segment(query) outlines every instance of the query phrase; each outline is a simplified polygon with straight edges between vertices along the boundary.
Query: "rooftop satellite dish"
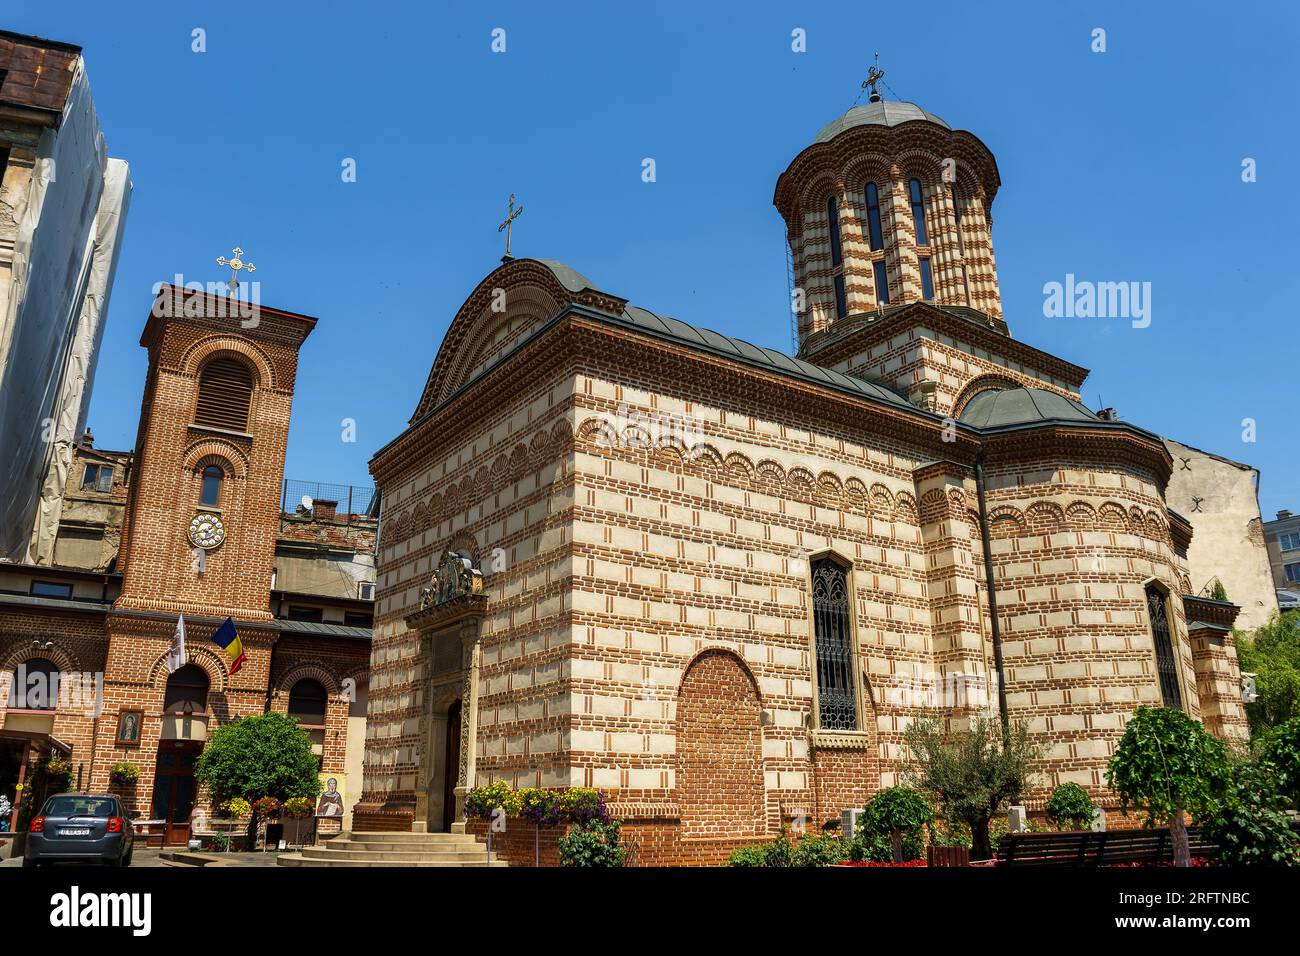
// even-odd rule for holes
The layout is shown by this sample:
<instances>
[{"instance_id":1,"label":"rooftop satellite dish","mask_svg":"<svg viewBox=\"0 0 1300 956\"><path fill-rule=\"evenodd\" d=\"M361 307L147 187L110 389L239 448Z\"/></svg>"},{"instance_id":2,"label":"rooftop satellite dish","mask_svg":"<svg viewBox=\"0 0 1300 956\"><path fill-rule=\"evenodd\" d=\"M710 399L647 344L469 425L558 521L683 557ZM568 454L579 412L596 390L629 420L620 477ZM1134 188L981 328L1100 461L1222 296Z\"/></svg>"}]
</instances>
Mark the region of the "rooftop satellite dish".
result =
<instances>
[{"instance_id":1,"label":"rooftop satellite dish","mask_svg":"<svg viewBox=\"0 0 1300 956\"><path fill-rule=\"evenodd\" d=\"M314 504L312 497L308 495L303 495L300 503L303 508L309 511L313 508Z\"/></svg>"}]
</instances>

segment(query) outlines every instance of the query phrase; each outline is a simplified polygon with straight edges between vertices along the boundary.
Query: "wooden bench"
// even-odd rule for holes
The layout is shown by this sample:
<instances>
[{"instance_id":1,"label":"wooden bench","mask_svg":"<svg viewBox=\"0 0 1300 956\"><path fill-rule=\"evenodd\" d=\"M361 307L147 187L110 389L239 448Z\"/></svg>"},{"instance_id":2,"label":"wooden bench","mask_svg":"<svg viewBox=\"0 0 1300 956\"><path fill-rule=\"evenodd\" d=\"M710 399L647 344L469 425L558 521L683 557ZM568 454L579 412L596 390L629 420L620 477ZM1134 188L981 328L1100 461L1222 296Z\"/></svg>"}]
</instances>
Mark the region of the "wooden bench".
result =
<instances>
[{"instance_id":1,"label":"wooden bench","mask_svg":"<svg viewBox=\"0 0 1300 956\"><path fill-rule=\"evenodd\" d=\"M1099 866L1128 863L1152 863L1173 860L1172 840L1168 827L1110 831L1080 831L1013 833L1007 834L1000 840L995 860L996 866L1067 867ZM1204 855L1216 848L1204 839L1197 828L1187 828L1192 856Z\"/></svg>"}]
</instances>

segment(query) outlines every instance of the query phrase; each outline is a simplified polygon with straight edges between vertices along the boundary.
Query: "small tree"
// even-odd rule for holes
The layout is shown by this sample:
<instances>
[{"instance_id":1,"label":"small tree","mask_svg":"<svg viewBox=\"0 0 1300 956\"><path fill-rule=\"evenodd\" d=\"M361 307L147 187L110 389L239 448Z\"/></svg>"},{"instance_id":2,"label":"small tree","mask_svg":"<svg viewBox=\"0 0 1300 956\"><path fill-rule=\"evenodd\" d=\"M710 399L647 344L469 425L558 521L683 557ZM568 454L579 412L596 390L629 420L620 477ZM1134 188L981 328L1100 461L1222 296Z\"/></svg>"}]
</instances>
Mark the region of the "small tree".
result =
<instances>
[{"instance_id":1,"label":"small tree","mask_svg":"<svg viewBox=\"0 0 1300 956\"><path fill-rule=\"evenodd\" d=\"M196 763L195 780L210 789L215 803L219 804L232 797L240 797L254 804L263 797L271 796L281 801L302 797L314 799L320 794L319 762L311 747L311 742L293 718L271 711L262 715L245 717L217 728L209 738L207 745ZM254 812L249 823L249 847L253 845L259 820Z\"/></svg>"},{"instance_id":2,"label":"small tree","mask_svg":"<svg viewBox=\"0 0 1300 956\"><path fill-rule=\"evenodd\" d=\"M1127 812L1130 806L1145 813L1148 825L1167 824L1170 830L1176 866L1191 866L1190 851L1184 816L1205 817L1214 812L1217 799L1223 795L1227 782L1227 758L1223 745L1207 733L1201 724L1178 709L1139 707L1130 719L1107 770L1106 781L1119 795L1121 811Z\"/></svg>"},{"instance_id":3,"label":"small tree","mask_svg":"<svg viewBox=\"0 0 1300 956\"><path fill-rule=\"evenodd\" d=\"M946 819L961 821L969 827L972 835L972 860L988 859L992 854L989 830L991 821L1005 805L1018 798L1028 786L1034 761L1042 757L1043 747L1031 741L1026 726L1018 725L1004 732L998 721L977 717L966 730L947 731L935 720L919 720L907 730L906 739L914 761L906 776L910 781L936 798Z\"/></svg>"},{"instance_id":4,"label":"small tree","mask_svg":"<svg viewBox=\"0 0 1300 956\"><path fill-rule=\"evenodd\" d=\"M1060 785L1054 790L1045 807L1048 820L1059 829L1083 830L1090 826L1096 811L1095 804L1086 790L1077 783L1068 782Z\"/></svg>"},{"instance_id":5,"label":"small tree","mask_svg":"<svg viewBox=\"0 0 1300 956\"><path fill-rule=\"evenodd\" d=\"M868 804L864 811L861 823L865 836L870 837L876 834L887 834L890 843L892 862L904 863L904 842L906 837L912 837L912 844L918 844L921 831L935 820L931 805L920 792L908 786L894 786L879 792Z\"/></svg>"}]
</instances>

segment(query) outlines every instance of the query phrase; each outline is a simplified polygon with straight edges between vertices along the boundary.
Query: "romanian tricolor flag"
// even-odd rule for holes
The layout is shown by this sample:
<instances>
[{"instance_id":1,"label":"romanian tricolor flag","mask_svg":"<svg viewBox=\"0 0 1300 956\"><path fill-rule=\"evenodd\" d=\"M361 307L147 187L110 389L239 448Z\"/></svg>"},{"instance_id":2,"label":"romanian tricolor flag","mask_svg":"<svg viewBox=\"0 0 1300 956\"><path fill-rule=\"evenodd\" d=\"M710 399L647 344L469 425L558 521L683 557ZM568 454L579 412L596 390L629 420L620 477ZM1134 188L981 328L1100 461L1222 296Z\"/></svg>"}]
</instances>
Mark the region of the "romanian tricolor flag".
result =
<instances>
[{"instance_id":1,"label":"romanian tricolor flag","mask_svg":"<svg viewBox=\"0 0 1300 956\"><path fill-rule=\"evenodd\" d=\"M228 617L213 635L212 642L224 648L231 661L229 671L232 675L238 672L246 658L242 644L237 632L232 618Z\"/></svg>"}]
</instances>

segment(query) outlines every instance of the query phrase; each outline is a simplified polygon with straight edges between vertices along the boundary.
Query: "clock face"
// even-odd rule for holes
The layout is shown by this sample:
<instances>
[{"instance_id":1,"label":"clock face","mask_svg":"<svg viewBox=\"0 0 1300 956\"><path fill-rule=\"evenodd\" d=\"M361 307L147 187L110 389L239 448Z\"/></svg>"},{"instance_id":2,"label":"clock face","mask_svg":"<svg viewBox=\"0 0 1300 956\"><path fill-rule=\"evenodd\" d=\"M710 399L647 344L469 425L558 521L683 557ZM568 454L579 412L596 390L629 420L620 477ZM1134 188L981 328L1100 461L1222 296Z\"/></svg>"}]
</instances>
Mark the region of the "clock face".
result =
<instances>
[{"instance_id":1,"label":"clock face","mask_svg":"<svg viewBox=\"0 0 1300 956\"><path fill-rule=\"evenodd\" d=\"M205 550L215 549L224 541L225 531L221 519L216 515L209 513L200 513L191 521L188 531L189 538L194 545Z\"/></svg>"}]
</instances>

